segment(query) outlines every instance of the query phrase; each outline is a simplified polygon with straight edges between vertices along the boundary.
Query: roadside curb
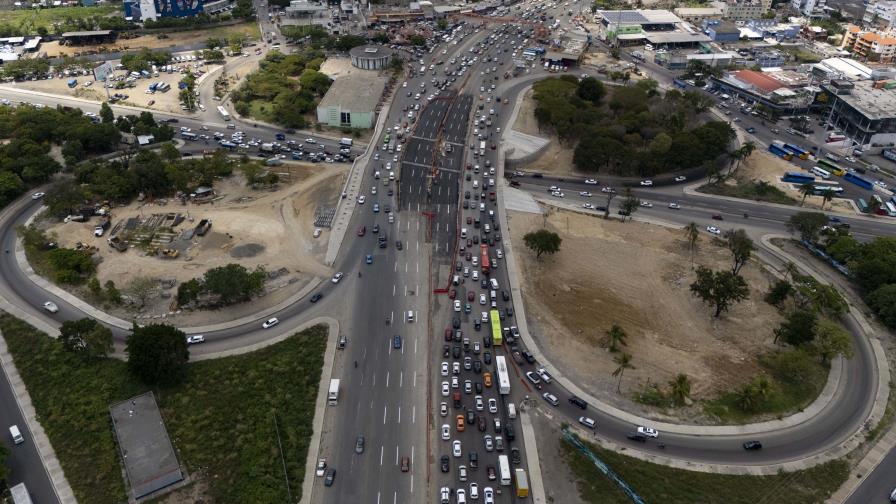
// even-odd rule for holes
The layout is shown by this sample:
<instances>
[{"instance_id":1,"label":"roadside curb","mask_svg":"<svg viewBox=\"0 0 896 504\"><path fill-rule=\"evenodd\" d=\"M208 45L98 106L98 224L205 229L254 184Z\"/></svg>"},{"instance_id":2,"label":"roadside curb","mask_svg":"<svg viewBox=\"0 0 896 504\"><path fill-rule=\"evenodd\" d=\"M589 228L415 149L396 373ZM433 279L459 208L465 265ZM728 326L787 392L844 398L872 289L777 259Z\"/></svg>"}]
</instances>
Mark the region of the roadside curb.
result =
<instances>
[{"instance_id":1,"label":"roadside curb","mask_svg":"<svg viewBox=\"0 0 896 504\"><path fill-rule=\"evenodd\" d=\"M13 391L16 403L26 422L39 456L55 493L61 504L78 504L73 492L50 441L39 420L26 386L21 377L10 353L4 336L0 332L0 363Z\"/></svg>"},{"instance_id":2,"label":"roadside curb","mask_svg":"<svg viewBox=\"0 0 896 504\"><path fill-rule=\"evenodd\" d=\"M533 503L538 504L546 503L546 497L540 466L540 462L534 428L527 408L520 408L520 413L519 415L522 433L525 442L526 452L526 458L529 468L530 491Z\"/></svg>"}]
</instances>

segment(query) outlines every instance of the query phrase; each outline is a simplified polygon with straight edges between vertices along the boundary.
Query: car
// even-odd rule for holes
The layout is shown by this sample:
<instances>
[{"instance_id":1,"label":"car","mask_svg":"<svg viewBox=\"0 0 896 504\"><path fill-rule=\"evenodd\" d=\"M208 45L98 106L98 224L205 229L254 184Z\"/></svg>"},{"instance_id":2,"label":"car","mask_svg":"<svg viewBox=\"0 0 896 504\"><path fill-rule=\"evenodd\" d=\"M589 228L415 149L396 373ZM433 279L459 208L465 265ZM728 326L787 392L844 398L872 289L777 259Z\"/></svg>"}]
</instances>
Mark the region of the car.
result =
<instances>
[{"instance_id":1,"label":"car","mask_svg":"<svg viewBox=\"0 0 896 504\"><path fill-rule=\"evenodd\" d=\"M456 290L454 289L450 289L449 292L449 299L453 299L452 300L456 298Z\"/></svg>"},{"instance_id":2,"label":"car","mask_svg":"<svg viewBox=\"0 0 896 504\"><path fill-rule=\"evenodd\" d=\"M657 438L659 434L657 430L653 428L642 426L637 426L637 433L645 436L653 438Z\"/></svg>"},{"instance_id":3,"label":"car","mask_svg":"<svg viewBox=\"0 0 896 504\"><path fill-rule=\"evenodd\" d=\"M303 141L306 143L311 144L315 144L316 142L316 140L312 138L307 138Z\"/></svg>"},{"instance_id":4,"label":"car","mask_svg":"<svg viewBox=\"0 0 896 504\"><path fill-rule=\"evenodd\" d=\"M494 504L494 490L490 487L485 487L483 490L483 494L484 504Z\"/></svg>"},{"instance_id":5,"label":"car","mask_svg":"<svg viewBox=\"0 0 896 504\"><path fill-rule=\"evenodd\" d=\"M682 207L677 203L673 202L668 205L668 208L673 209L679 209Z\"/></svg>"},{"instance_id":6,"label":"car","mask_svg":"<svg viewBox=\"0 0 896 504\"><path fill-rule=\"evenodd\" d=\"M748 127L746 130L746 132L751 134L756 132L754 131L756 131L754 127Z\"/></svg>"},{"instance_id":7,"label":"car","mask_svg":"<svg viewBox=\"0 0 896 504\"><path fill-rule=\"evenodd\" d=\"M686 177L684 176L678 176L673 180L676 182L682 182L686 181Z\"/></svg>"},{"instance_id":8,"label":"car","mask_svg":"<svg viewBox=\"0 0 896 504\"><path fill-rule=\"evenodd\" d=\"M559 399L558 401L557 397L550 393L546 392L541 396L549 403L554 406L557 406L559 403Z\"/></svg>"},{"instance_id":9,"label":"car","mask_svg":"<svg viewBox=\"0 0 896 504\"><path fill-rule=\"evenodd\" d=\"M614 193L617 191L613 188L608 186L607 187L603 187L601 190L601 192L606 193Z\"/></svg>"},{"instance_id":10,"label":"car","mask_svg":"<svg viewBox=\"0 0 896 504\"><path fill-rule=\"evenodd\" d=\"M457 504L467 504L466 495L466 490L464 489L458 489L456 492L456 500Z\"/></svg>"},{"instance_id":11,"label":"car","mask_svg":"<svg viewBox=\"0 0 896 504\"><path fill-rule=\"evenodd\" d=\"M440 459L440 464L441 472L445 473L449 472L450 464L449 458L447 455L443 455Z\"/></svg>"},{"instance_id":12,"label":"car","mask_svg":"<svg viewBox=\"0 0 896 504\"><path fill-rule=\"evenodd\" d=\"M477 411L481 411L480 412L484 411L485 407L485 404L483 400L482 396L478 395L474 398L476 412Z\"/></svg>"},{"instance_id":13,"label":"car","mask_svg":"<svg viewBox=\"0 0 896 504\"><path fill-rule=\"evenodd\" d=\"M644 180L640 182L641 187L642 186L649 187L653 185L653 181L651 180Z\"/></svg>"},{"instance_id":14,"label":"car","mask_svg":"<svg viewBox=\"0 0 896 504\"><path fill-rule=\"evenodd\" d=\"M408 472L410 463L409 457L405 456L404 455L401 459L400 468L401 472Z\"/></svg>"},{"instance_id":15,"label":"car","mask_svg":"<svg viewBox=\"0 0 896 504\"><path fill-rule=\"evenodd\" d=\"M494 440L492 436L488 434L486 434L483 438L485 449L488 452L493 452L494 450Z\"/></svg>"},{"instance_id":16,"label":"car","mask_svg":"<svg viewBox=\"0 0 896 504\"><path fill-rule=\"evenodd\" d=\"M402 345L402 339L400 335L395 335L393 338L393 345L392 345L394 349L400 349Z\"/></svg>"},{"instance_id":17,"label":"car","mask_svg":"<svg viewBox=\"0 0 896 504\"><path fill-rule=\"evenodd\" d=\"M478 484L474 482L470 484L469 491L469 495L471 499L476 500L478 500L479 496L479 493Z\"/></svg>"},{"instance_id":18,"label":"car","mask_svg":"<svg viewBox=\"0 0 896 504\"><path fill-rule=\"evenodd\" d=\"M337 284L344 277L344 273L342 272L338 272L332 277L331 281L333 284Z\"/></svg>"},{"instance_id":19,"label":"car","mask_svg":"<svg viewBox=\"0 0 896 504\"><path fill-rule=\"evenodd\" d=\"M461 304L460 300L454 300L454 311L456 312L460 312L461 310Z\"/></svg>"},{"instance_id":20,"label":"car","mask_svg":"<svg viewBox=\"0 0 896 504\"><path fill-rule=\"evenodd\" d=\"M358 197L358 204L364 204L366 200L366 196L362 195Z\"/></svg>"},{"instance_id":21,"label":"car","mask_svg":"<svg viewBox=\"0 0 896 504\"><path fill-rule=\"evenodd\" d=\"M452 442L452 453L455 458L460 458L462 455L462 447L461 442L460 440L456 440Z\"/></svg>"},{"instance_id":22,"label":"car","mask_svg":"<svg viewBox=\"0 0 896 504\"><path fill-rule=\"evenodd\" d=\"M629 433L627 436L628 439L634 441L643 443L647 441L647 437L642 434L636 433Z\"/></svg>"},{"instance_id":23,"label":"car","mask_svg":"<svg viewBox=\"0 0 896 504\"><path fill-rule=\"evenodd\" d=\"M587 179L583 181L585 182L584 183L588 185L598 185L598 181L595 179Z\"/></svg>"},{"instance_id":24,"label":"car","mask_svg":"<svg viewBox=\"0 0 896 504\"><path fill-rule=\"evenodd\" d=\"M46 195L45 194L44 192L37 192L31 195L32 200L37 200L42 198Z\"/></svg>"},{"instance_id":25,"label":"car","mask_svg":"<svg viewBox=\"0 0 896 504\"><path fill-rule=\"evenodd\" d=\"M399 240L400 241L396 241L395 246L396 244L396 249L400 251L403 250L403 242Z\"/></svg>"},{"instance_id":26,"label":"car","mask_svg":"<svg viewBox=\"0 0 896 504\"><path fill-rule=\"evenodd\" d=\"M335 478L336 474L336 470L334 469L329 469L326 474L326 476L324 482L325 486L329 487L333 485Z\"/></svg>"},{"instance_id":27,"label":"car","mask_svg":"<svg viewBox=\"0 0 896 504\"><path fill-rule=\"evenodd\" d=\"M449 367L448 362L442 362L441 365L441 375L444 376L448 376L449 372Z\"/></svg>"},{"instance_id":28,"label":"car","mask_svg":"<svg viewBox=\"0 0 896 504\"><path fill-rule=\"evenodd\" d=\"M325 458L320 458L317 463L316 470L316 476L321 477L322 477L326 474L327 463Z\"/></svg>"},{"instance_id":29,"label":"car","mask_svg":"<svg viewBox=\"0 0 896 504\"><path fill-rule=\"evenodd\" d=\"M552 378L544 368L537 368L536 372L542 380L546 383L551 383L552 379Z\"/></svg>"},{"instance_id":30,"label":"car","mask_svg":"<svg viewBox=\"0 0 896 504\"><path fill-rule=\"evenodd\" d=\"M379 213L380 209L379 204L377 203L375 203L372 209L374 213Z\"/></svg>"},{"instance_id":31,"label":"car","mask_svg":"<svg viewBox=\"0 0 896 504\"><path fill-rule=\"evenodd\" d=\"M596 424L594 420L588 417L583 416L578 418L579 423L587 428L594 430Z\"/></svg>"},{"instance_id":32,"label":"car","mask_svg":"<svg viewBox=\"0 0 896 504\"><path fill-rule=\"evenodd\" d=\"M586 209L590 209L594 210L595 208L595 206L590 203L584 203L583 205L582 203L582 207Z\"/></svg>"},{"instance_id":33,"label":"car","mask_svg":"<svg viewBox=\"0 0 896 504\"><path fill-rule=\"evenodd\" d=\"M321 299L322 299L323 295L322 293L318 292L311 296L310 301L311 303L315 303Z\"/></svg>"},{"instance_id":34,"label":"car","mask_svg":"<svg viewBox=\"0 0 896 504\"><path fill-rule=\"evenodd\" d=\"M458 468L458 480L461 482L466 482L468 478L467 469L465 465L459 465Z\"/></svg>"},{"instance_id":35,"label":"car","mask_svg":"<svg viewBox=\"0 0 896 504\"><path fill-rule=\"evenodd\" d=\"M450 390L449 382L445 381L443 381L441 385L441 392L443 397L447 397L449 396Z\"/></svg>"},{"instance_id":36,"label":"car","mask_svg":"<svg viewBox=\"0 0 896 504\"><path fill-rule=\"evenodd\" d=\"M186 338L187 345L204 343L205 339L203 335L191 335Z\"/></svg>"},{"instance_id":37,"label":"car","mask_svg":"<svg viewBox=\"0 0 896 504\"><path fill-rule=\"evenodd\" d=\"M358 436L356 439L355 449L355 453L358 454L362 454L364 451L365 442L365 438L362 436Z\"/></svg>"},{"instance_id":38,"label":"car","mask_svg":"<svg viewBox=\"0 0 896 504\"><path fill-rule=\"evenodd\" d=\"M534 372L530 371L525 373L526 377L528 378L530 382L536 385L540 384L541 382L540 378L534 373Z\"/></svg>"},{"instance_id":39,"label":"car","mask_svg":"<svg viewBox=\"0 0 896 504\"><path fill-rule=\"evenodd\" d=\"M274 317L267 320L263 323L262 328L267 329L273 327L279 324L280 322L278 318Z\"/></svg>"},{"instance_id":40,"label":"car","mask_svg":"<svg viewBox=\"0 0 896 504\"><path fill-rule=\"evenodd\" d=\"M372 254L367 254L365 257L365 263L369 265L373 263L373 258Z\"/></svg>"},{"instance_id":41,"label":"car","mask_svg":"<svg viewBox=\"0 0 896 504\"><path fill-rule=\"evenodd\" d=\"M585 191L581 191L580 193L579 191L579 195L583 197L592 197L592 193Z\"/></svg>"},{"instance_id":42,"label":"car","mask_svg":"<svg viewBox=\"0 0 896 504\"><path fill-rule=\"evenodd\" d=\"M365 236L366 232L366 226L361 226L358 228L357 235L357 236L361 237Z\"/></svg>"},{"instance_id":43,"label":"car","mask_svg":"<svg viewBox=\"0 0 896 504\"><path fill-rule=\"evenodd\" d=\"M58 306L54 303L50 301L48 301L43 303L43 308L47 311L51 313L57 313L59 310Z\"/></svg>"},{"instance_id":44,"label":"car","mask_svg":"<svg viewBox=\"0 0 896 504\"><path fill-rule=\"evenodd\" d=\"M724 220L721 214L715 214L710 217L714 220L718 220L720 221Z\"/></svg>"},{"instance_id":45,"label":"car","mask_svg":"<svg viewBox=\"0 0 896 504\"><path fill-rule=\"evenodd\" d=\"M706 226L706 231L712 234L719 235L721 234L721 230L718 228L714 226Z\"/></svg>"},{"instance_id":46,"label":"car","mask_svg":"<svg viewBox=\"0 0 896 504\"><path fill-rule=\"evenodd\" d=\"M762 443L757 440L751 440L743 443L743 448L749 451L762 449ZM891 501L893 501L892 494L891 495Z\"/></svg>"},{"instance_id":47,"label":"car","mask_svg":"<svg viewBox=\"0 0 896 504\"><path fill-rule=\"evenodd\" d=\"M489 412L493 414L497 414L498 412L497 400L494 398L489 398L488 401L488 406Z\"/></svg>"},{"instance_id":48,"label":"car","mask_svg":"<svg viewBox=\"0 0 896 504\"><path fill-rule=\"evenodd\" d=\"M494 466L487 466L486 470L488 481L492 481L496 480L496 470Z\"/></svg>"},{"instance_id":49,"label":"car","mask_svg":"<svg viewBox=\"0 0 896 504\"><path fill-rule=\"evenodd\" d=\"M450 440L451 435L450 426L447 424L443 424L441 428L441 436L442 440Z\"/></svg>"}]
</instances>

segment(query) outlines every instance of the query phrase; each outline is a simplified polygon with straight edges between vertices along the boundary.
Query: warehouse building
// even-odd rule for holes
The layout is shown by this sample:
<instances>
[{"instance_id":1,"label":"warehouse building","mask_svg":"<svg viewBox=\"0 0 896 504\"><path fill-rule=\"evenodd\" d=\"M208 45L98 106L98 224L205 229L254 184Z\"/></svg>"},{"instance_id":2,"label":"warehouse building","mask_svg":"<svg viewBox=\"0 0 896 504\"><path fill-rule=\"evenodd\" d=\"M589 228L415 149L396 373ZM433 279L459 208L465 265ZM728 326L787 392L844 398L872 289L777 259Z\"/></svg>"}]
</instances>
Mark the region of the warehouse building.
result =
<instances>
[{"instance_id":1,"label":"warehouse building","mask_svg":"<svg viewBox=\"0 0 896 504\"><path fill-rule=\"evenodd\" d=\"M377 113L387 81L386 78L373 75L355 74L336 79L331 86L317 108L317 119L319 123L334 127L347 127L365 129L373 127Z\"/></svg>"}]
</instances>

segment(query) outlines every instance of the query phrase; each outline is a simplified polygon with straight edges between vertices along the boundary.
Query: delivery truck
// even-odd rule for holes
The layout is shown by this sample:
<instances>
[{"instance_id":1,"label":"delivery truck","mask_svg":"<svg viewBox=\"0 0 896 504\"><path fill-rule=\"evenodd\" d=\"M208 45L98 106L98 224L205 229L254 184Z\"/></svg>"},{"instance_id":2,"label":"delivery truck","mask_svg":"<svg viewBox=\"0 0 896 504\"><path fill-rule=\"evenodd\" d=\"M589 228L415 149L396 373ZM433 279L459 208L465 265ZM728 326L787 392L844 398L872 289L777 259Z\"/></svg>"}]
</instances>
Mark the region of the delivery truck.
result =
<instances>
[{"instance_id":1,"label":"delivery truck","mask_svg":"<svg viewBox=\"0 0 896 504\"><path fill-rule=\"evenodd\" d=\"M331 379L328 394L328 405L333 406L338 405L338 400L340 383L340 379Z\"/></svg>"}]
</instances>

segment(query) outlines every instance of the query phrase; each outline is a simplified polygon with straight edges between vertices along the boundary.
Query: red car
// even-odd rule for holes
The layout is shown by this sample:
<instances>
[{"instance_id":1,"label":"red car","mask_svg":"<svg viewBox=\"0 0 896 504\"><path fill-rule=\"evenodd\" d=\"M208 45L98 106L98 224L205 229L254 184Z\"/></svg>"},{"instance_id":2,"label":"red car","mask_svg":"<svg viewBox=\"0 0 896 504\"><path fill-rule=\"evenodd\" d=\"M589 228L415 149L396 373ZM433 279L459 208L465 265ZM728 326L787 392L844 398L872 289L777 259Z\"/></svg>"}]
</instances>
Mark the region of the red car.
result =
<instances>
[{"instance_id":1,"label":"red car","mask_svg":"<svg viewBox=\"0 0 896 504\"><path fill-rule=\"evenodd\" d=\"M401 472L408 472L409 470L409 457L405 456L401 458Z\"/></svg>"},{"instance_id":2,"label":"red car","mask_svg":"<svg viewBox=\"0 0 896 504\"><path fill-rule=\"evenodd\" d=\"M723 217L719 214L714 214L713 216L712 214L712 219L715 220L719 220L719 221L723 220Z\"/></svg>"},{"instance_id":3,"label":"red car","mask_svg":"<svg viewBox=\"0 0 896 504\"><path fill-rule=\"evenodd\" d=\"M492 466L488 466L487 469L488 479L493 482L496 478L496 472L494 467Z\"/></svg>"},{"instance_id":4,"label":"red car","mask_svg":"<svg viewBox=\"0 0 896 504\"><path fill-rule=\"evenodd\" d=\"M362 226L358 228L357 234L360 238L361 237L365 236L366 232L366 226Z\"/></svg>"},{"instance_id":5,"label":"red car","mask_svg":"<svg viewBox=\"0 0 896 504\"><path fill-rule=\"evenodd\" d=\"M496 150L496 144L492 143L491 145L491 149L494 150Z\"/></svg>"},{"instance_id":6,"label":"red car","mask_svg":"<svg viewBox=\"0 0 896 504\"><path fill-rule=\"evenodd\" d=\"M466 219L466 223L469 225L470 224L472 224L472 217L468 216Z\"/></svg>"},{"instance_id":7,"label":"red car","mask_svg":"<svg viewBox=\"0 0 896 504\"><path fill-rule=\"evenodd\" d=\"M456 298L456 290L454 289L450 289L449 292L449 298L453 300Z\"/></svg>"},{"instance_id":8,"label":"red car","mask_svg":"<svg viewBox=\"0 0 896 504\"><path fill-rule=\"evenodd\" d=\"M471 302L475 300L475 294L473 291L469 291L467 295L467 300Z\"/></svg>"},{"instance_id":9,"label":"red car","mask_svg":"<svg viewBox=\"0 0 896 504\"><path fill-rule=\"evenodd\" d=\"M471 170L472 169L472 165L469 163L467 163L466 168L467 170Z\"/></svg>"},{"instance_id":10,"label":"red car","mask_svg":"<svg viewBox=\"0 0 896 504\"><path fill-rule=\"evenodd\" d=\"M452 341L453 337L453 331L450 329L446 329L444 333L444 337L445 341Z\"/></svg>"},{"instance_id":11,"label":"red car","mask_svg":"<svg viewBox=\"0 0 896 504\"><path fill-rule=\"evenodd\" d=\"M467 252L465 256L465 258L468 262L469 261L472 259L472 254L469 252Z\"/></svg>"}]
</instances>

